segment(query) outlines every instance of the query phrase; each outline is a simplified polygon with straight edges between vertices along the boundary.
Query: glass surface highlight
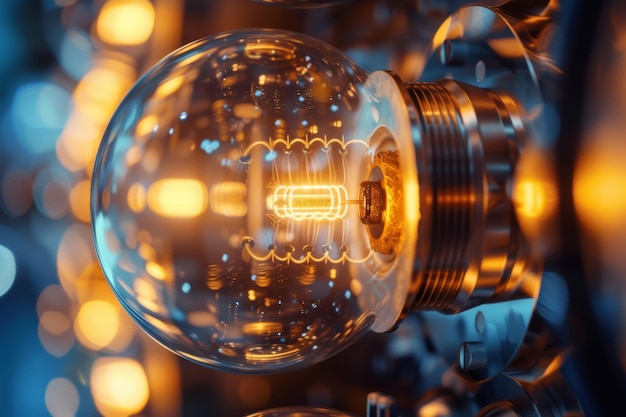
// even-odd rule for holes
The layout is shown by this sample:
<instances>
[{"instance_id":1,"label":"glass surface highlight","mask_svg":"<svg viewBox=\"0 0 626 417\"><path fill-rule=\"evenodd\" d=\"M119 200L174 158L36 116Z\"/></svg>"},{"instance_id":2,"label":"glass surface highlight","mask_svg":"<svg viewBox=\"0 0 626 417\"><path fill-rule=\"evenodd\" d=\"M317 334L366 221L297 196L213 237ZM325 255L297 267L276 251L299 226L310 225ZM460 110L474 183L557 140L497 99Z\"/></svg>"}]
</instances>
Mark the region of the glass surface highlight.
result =
<instances>
[{"instance_id":1,"label":"glass surface highlight","mask_svg":"<svg viewBox=\"0 0 626 417\"><path fill-rule=\"evenodd\" d=\"M96 159L92 189L92 224L98 256L106 276L122 304L149 335L180 356L213 368L244 372L276 372L310 365L342 350L373 326L387 331L400 315L406 296L413 260L402 261L401 249L407 241L401 229L415 230L415 224L402 224L398 218L362 223L363 212L369 213L370 196L362 196L361 182L383 182L392 170L384 165L391 155L396 167L409 152L396 143L399 95L387 98L381 85L392 77L382 72L372 86L368 75L335 48L303 35L275 30L251 30L221 34L184 46L163 59L140 80L122 102L107 128ZM403 206L401 192L378 193L388 206L384 214L392 211L390 205ZM394 229L394 242L376 245L372 241L389 234Z\"/></svg>"}]
</instances>

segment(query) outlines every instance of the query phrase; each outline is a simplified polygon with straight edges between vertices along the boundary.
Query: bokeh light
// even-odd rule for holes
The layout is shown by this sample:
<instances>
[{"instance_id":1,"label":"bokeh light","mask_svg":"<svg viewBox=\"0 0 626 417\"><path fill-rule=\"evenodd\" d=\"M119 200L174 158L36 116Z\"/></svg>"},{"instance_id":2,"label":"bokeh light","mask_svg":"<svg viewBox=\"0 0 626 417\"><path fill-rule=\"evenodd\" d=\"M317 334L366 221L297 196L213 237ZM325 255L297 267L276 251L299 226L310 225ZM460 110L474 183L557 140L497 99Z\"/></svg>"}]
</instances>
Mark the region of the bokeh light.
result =
<instances>
[{"instance_id":1,"label":"bokeh light","mask_svg":"<svg viewBox=\"0 0 626 417\"><path fill-rule=\"evenodd\" d=\"M146 0L111 0L104 4L96 24L97 35L106 43L118 45L138 45L147 41L151 35L154 24L155 12L152 4Z\"/></svg>"},{"instance_id":2,"label":"bokeh light","mask_svg":"<svg viewBox=\"0 0 626 417\"><path fill-rule=\"evenodd\" d=\"M32 189L33 185L33 179L29 172L21 169L12 169L5 174L4 178L0 184L0 200L3 204L6 213L12 217L16 217L25 214L31 207L33 203Z\"/></svg>"},{"instance_id":3,"label":"bokeh light","mask_svg":"<svg viewBox=\"0 0 626 417\"><path fill-rule=\"evenodd\" d=\"M8 292L15 280L16 272L16 263L15 258L12 252L7 247L0 245L0 296L1 296Z\"/></svg>"},{"instance_id":4,"label":"bokeh light","mask_svg":"<svg viewBox=\"0 0 626 417\"><path fill-rule=\"evenodd\" d=\"M101 300L92 300L82 305L78 313L75 323L75 331L79 341L86 347L92 350L99 350L110 344L113 340L119 328L119 320L118 313L115 307L109 302Z\"/></svg>"},{"instance_id":5,"label":"bokeh light","mask_svg":"<svg viewBox=\"0 0 626 417\"><path fill-rule=\"evenodd\" d=\"M56 378L51 380L46 388L45 397L46 406L52 417L63 417L74 416L78 410L80 400L78 391L74 383L72 383L68 378Z\"/></svg>"},{"instance_id":6,"label":"bokeh light","mask_svg":"<svg viewBox=\"0 0 626 417\"><path fill-rule=\"evenodd\" d=\"M32 154L43 154L53 150L57 139L65 124L71 110L70 95L64 87L49 80L34 80L21 84L15 93L11 107L11 119L13 128L19 139L17 143L24 148L25 152Z\"/></svg>"},{"instance_id":7,"label":"bokeh light","mask_svg":"<svg viewBox=\"0 0 626 417\"><path fill-rule=\"evenodd\" d=\"M99 411L106 417L122 417L134 415L141 411L147 403L149 396L149 389L146 375L140 363L131 358L103 357L96 360L91 371L90 384L95 403Z\"/></svg>"}]
</instances>

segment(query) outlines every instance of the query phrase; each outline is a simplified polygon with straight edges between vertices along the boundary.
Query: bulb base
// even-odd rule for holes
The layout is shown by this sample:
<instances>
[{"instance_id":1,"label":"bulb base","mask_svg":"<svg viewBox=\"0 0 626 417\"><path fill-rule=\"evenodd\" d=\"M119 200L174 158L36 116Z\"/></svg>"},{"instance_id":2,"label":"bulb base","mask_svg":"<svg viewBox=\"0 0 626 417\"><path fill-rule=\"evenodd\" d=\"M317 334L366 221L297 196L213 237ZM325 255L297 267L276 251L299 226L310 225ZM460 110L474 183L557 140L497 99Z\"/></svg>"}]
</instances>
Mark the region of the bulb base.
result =
<instances>
[{"instance_id":1,"label":"bulb base","mask_svg":"<svg viewBox=\"0 0 626 417\"><path fill-rule=\"evenodd\" d=\"M401 191L402 185L400 170L400 159L398 151L387 150L377 153L374 157L374 162L370 174L369 180L361 183L359 193L361 222L367 225L367 230L371 246L374 251L387 255L398 252L401 239L403 211Z\"/></svg>"},{"instance_id":2,"label":"bulb base","mask_svg":"<svg viewBox=\"0 0 626 417\"><path fill-rule=\"evenodd\" d=\"M418 117L415 141L418 168L420 220L418 228L417 256L419 260L411 293L413 297L408 306L408 310L434 310L451 313L458 312L479 304L513 296L521 287L521 281L527 271L536 271L536 265L530 260L518 225L509 191L520 148L525 139L520 109L508 94L478 88L450 80L442 80L434 83L418 83L404 84L411 101L407 104Z\"/></svg>"}]
</instances>

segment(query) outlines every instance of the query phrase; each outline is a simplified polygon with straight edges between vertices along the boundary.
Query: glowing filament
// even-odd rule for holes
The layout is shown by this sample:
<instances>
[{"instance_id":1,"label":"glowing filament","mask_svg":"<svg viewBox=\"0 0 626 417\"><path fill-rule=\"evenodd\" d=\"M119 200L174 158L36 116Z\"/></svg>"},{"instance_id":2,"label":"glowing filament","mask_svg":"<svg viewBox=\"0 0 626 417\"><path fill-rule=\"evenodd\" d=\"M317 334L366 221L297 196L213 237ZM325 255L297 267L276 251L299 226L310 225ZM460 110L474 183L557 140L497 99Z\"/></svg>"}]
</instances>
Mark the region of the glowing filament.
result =
<instances>
[{"instance_id":1,"label":"glowing filament","mask_svg":"<svg viewBox=\"0 0 626 417\"><path fill-rule=\"evenodd\" d=\"M342 185L292 185L290 186L278 186L273 193L267 199L267 208L273 211L278 217L296 220L312 219L317 220L334 220L345 217L347 210L347 190Z\"/></svg>"}]
</instances>

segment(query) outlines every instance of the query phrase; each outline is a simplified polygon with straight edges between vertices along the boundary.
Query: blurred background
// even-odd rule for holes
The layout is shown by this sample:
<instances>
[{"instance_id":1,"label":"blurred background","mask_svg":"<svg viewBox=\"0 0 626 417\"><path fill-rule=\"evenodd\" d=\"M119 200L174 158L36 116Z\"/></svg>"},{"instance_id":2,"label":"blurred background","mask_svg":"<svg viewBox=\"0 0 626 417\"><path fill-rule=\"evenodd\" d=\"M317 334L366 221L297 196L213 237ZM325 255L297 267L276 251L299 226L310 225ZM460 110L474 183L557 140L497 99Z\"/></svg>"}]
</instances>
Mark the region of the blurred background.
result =
<instances>
[{"instance_id":1,"label":"blurred background","mask_svg":"<svg viewBox=\"0 0 626 417\"><path fill-rule=\"evenodd\" d=\"M393 69L405 80L419 79L433 35L447 16L466 2L437 0L356 0L315 8L284 7L245 0L2 0L0 7L0 416L241 416L270 407L300 405L326 406L365 416L367 393L378 391L393 395L407 415L433 416L474 415L476 407L462 405L451 364L429 344L419 317L409 316L399 329L390 334L370 334L354 346L323 363L301 371L269 376L237 375L218 372L179 359L140 332L113 295L97 263L91 237L89 197L92 166L103 130L120 100L137 79L161 58L184 43L222 31L247 27L276 27L308 33L341 48L366 70ZM626 182L624 125L626 118L626 33L620 1L584 5L580 2L518 1L483 1L518 13L529 32L549 22L550 36L535 37L534 52L561 77L559 83L547 83L547 95L553 102L553 141L546 152L559 180L553 191L559 196L559 216L552 217L559 230L541 229L537 241L563 273L570 294L569 333L560 350L575 350L568 380L574 402L590 416L619 404L626 361L626 244Z\"/></svg>"}]
</instances>

